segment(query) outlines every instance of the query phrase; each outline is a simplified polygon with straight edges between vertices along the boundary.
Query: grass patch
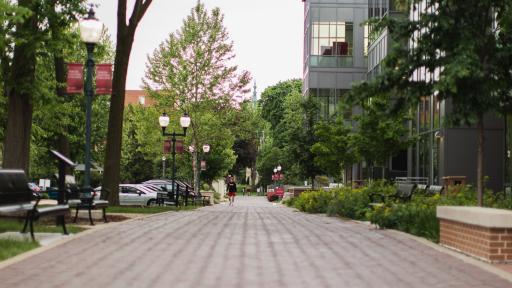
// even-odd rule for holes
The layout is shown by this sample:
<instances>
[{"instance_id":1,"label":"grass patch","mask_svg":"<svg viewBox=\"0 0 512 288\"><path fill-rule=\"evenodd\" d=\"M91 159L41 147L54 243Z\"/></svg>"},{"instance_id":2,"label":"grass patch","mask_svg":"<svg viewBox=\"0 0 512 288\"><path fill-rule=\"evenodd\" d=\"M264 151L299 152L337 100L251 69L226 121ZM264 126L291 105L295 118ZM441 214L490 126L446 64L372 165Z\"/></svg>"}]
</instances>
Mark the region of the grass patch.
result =
<instances>
[{"instance_id":1,"label":"grass patch","mask_svg":"<svg viewBox=\"0 0 512 288\"><path fill-rule=\"evenodd\" d=\"M63 231L61 226L55 226L53 218L47 217L34 223L34 232L55 233L62 233ZM18 219L0 218L0 233L13 231L14 232L19 232L23 229L24 220ZM77 233L85 230L85 229L72 225L68 225L66 221L66 227L69 233Z\"/></svg>"},{"instance_id":2,"label":"grass patch","mask_svg":"<svg viewBox=\"0 0 512 288\"><path fill-rule=\"evenodd\" d=\"M145 207L135 206L112 206L107 208L107 216L109 212L110 213L123 213L146 214L153 214L171 211L185 211L194 210L203 206L194 206L191 205L187 206L182 206L178 207L172 206L155 206L149 207L143 206Z\"/></svg>"},{"instance_id":3,"label":"grass patch","mask_svg":"<svg viewBox=\"0 0 512 288\"><path fill-rule=\"evenodd\" d=\"M0 239L0 261L13 257L17 255L36 248L40 246L37 242L29 241L21 241L9 239Z\"/></svg>"}]
</instances>

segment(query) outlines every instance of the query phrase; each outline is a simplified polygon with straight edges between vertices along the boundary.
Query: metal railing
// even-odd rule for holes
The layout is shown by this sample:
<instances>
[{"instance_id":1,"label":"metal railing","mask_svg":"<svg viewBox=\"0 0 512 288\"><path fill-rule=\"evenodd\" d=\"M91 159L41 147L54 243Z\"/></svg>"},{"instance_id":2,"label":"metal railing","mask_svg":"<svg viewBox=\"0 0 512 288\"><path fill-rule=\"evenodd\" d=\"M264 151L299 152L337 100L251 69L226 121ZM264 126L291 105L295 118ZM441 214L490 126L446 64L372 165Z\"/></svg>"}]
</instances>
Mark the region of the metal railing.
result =
<instances>
[{"instance_id":1,"label":"metal railing","mask_svg":"<svg viewBox=\"0 0 512 288\"><path fill-rule=\"evenodd\" d=\"M423 184L427 185L429 181L428 178L429 177L396 177L394 181L396 183L402 183L419 184Z\"/></svg>"}]
</instances>

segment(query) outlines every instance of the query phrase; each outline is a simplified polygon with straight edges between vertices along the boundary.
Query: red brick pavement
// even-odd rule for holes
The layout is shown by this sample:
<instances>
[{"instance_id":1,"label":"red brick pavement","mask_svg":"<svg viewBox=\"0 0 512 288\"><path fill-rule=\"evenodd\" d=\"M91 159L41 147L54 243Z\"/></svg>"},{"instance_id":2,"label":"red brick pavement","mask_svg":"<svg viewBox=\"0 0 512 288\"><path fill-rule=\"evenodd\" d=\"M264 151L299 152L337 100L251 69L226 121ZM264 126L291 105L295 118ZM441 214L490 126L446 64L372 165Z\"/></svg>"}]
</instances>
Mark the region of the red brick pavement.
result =
<instances>
[{"instance_id":1,"label":"red brick pavement","mask_svg":"<svg viewBox=\"0 0 512 288\"><path fill-rule=\"evenodd\" d=\"M235 206L219 205L188 212L168 213L117 224L83 235L8 266L0 270L0 287L20 287L213 287L217 288L238 287L427 287L512 287L512 283L468 263L418 242L402 234L389 231L370 229L367 225L323 216L300 213L279 205L270 204L262 197L237 197Z\"/></svg>"}]
</instances>

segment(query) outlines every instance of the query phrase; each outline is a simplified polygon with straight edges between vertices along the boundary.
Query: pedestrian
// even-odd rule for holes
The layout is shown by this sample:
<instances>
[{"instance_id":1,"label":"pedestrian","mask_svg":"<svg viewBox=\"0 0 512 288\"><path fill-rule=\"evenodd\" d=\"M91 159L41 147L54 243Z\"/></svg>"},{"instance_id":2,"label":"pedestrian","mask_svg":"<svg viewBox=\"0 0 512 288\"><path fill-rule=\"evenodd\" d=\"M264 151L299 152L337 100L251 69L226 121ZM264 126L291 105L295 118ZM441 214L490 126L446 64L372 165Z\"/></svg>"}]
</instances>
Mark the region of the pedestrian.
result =
<instances>
[{"instance_id":1,"label":"pedestrian","mask_svg":"<svg viewBox=\"0 0 512 288\"><path fill-rule=\"evenodd\" d=\"M237 189L235 181L233 176L229 176L228 179L227 188L230 206L233 205L236 194Z\"/></svg>"}]
</instances>

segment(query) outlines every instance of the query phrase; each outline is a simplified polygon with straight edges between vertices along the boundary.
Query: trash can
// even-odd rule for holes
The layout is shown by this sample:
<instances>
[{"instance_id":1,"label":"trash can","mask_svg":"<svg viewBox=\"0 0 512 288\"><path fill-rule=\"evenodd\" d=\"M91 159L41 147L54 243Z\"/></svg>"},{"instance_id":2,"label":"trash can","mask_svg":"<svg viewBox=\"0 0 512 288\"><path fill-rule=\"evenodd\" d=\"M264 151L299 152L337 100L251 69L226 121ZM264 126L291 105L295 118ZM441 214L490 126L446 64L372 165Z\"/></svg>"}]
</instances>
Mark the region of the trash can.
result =
<instances>
[{"instance_id":1,"label":"trash can","mask_svg":"<svg viewBox=\"0 0 512 288\"><path fill-rule=\"evenodd\" d=\"M443 176L444 190L446 191L455 192L459 192L461 187L465 185L466 185L466 181L467 177L465 176L445 176L444 178Z\"/></svg>"}]
</instances>

